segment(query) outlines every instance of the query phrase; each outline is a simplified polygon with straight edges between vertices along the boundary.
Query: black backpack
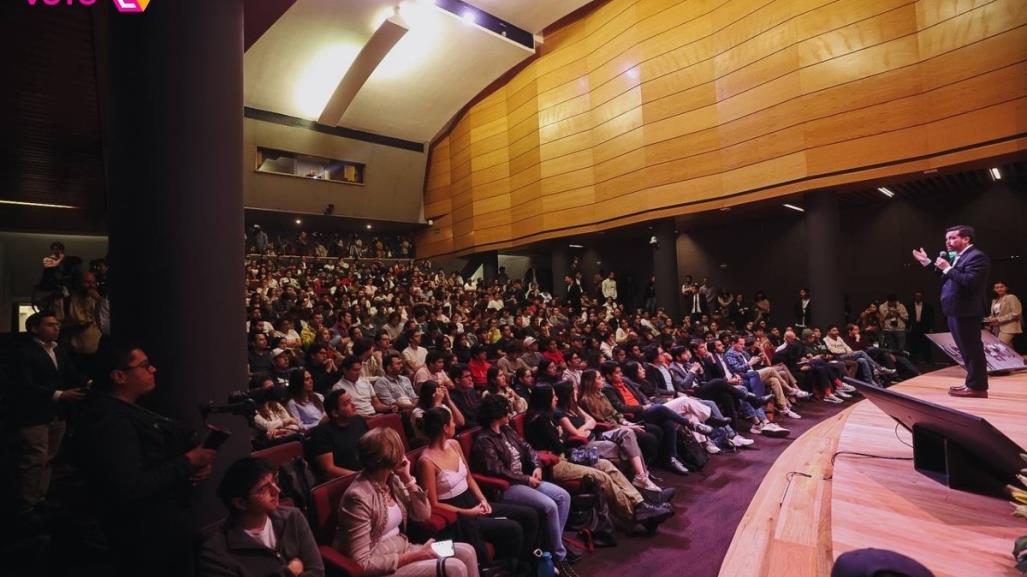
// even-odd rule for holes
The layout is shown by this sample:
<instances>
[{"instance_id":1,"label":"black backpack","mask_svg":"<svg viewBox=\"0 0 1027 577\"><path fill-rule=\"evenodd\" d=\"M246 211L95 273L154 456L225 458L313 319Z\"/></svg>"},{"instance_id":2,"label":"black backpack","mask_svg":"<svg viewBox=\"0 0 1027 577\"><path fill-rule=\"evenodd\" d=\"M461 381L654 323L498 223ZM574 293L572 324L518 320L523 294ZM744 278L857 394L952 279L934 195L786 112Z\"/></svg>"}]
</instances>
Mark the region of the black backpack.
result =
<instances>
[{"instance_id":1,"label":"black backpack","mask_svg":"<svg viewBox=\"0 0 1027 577\"><path fill-rule=\"evenodd\" d=\"M690 431L681 427L678 431L678 456L683 465L691 471L701 471L706 465L709 459L709 456L704 447L698 442Z\"/></svg>"},{"instance_id":2,"label":"black backpack","mask_svg":"<svg viewBox=\"0 0 1027 577\"><path fill-rule=\"evenodd\" d=\"M315 480L307 463L303 457L296 456L280 464L278 475L281 501L287 500L292 502L292 506L300 510L309 517L311 510L311 490L315 484Z\"/></svg>"}]
</instances>

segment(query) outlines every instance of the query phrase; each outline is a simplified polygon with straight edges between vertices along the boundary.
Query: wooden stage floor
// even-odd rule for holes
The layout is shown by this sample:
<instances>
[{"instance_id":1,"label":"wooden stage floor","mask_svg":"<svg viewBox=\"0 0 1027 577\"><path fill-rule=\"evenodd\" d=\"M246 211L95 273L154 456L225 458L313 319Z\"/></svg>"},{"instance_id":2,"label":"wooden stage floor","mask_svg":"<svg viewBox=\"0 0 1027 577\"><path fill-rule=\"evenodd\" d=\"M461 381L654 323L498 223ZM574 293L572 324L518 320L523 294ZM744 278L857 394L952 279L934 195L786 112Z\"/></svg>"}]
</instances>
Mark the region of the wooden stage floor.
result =
<instances>
[{"instance_id":1,"label":"wooden stage floor","mask_svg":"<svg viewBox=\"0 0 1027 577\"><path fill-rule=\"evenodd\" d=\"M1027 533L1027 521L1012 516L1009 502L952 490L912 470L912 461L869 458L841 454L831 463L835 452L846 451L911 458L911 433L900 427L869 401L862 401L810 429L783 453L768 472L740 524L720 570L720 577L827 577L834 559L846 551L870 547L894 550L919 560L938 577L1017 577L1011 553L1014 539ZM947 396L948 387L963 380L965 373L956 366L900 383L894 390L984 417L1020 446L1027 449L1027 373L990 378L989 399L964 399Z\"/></svg>"}]
</instances>

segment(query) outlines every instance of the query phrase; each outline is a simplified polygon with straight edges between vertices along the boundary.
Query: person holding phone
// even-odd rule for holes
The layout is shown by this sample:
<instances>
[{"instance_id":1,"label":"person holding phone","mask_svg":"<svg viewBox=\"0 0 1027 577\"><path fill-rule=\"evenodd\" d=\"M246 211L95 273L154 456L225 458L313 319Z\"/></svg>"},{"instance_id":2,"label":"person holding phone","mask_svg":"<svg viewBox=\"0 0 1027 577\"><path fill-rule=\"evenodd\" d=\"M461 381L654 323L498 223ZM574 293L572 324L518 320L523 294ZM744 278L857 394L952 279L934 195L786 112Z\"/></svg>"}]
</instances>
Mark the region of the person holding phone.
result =
<instances>
[{"instance_id":1,"label":"person holding phone","mask_svg":"<svg viewBox=\"0 0 1027 577\"><path fill-rule=\"evenodd\" d=\"M184 425L138 405L137 400L155 390L157 369L141 348L128 348L114 351L106 386L97 385L84 406L75 453L90 488L90 493L100 510L103 529L110 543L118 575L178 576L190 574L193 555L188 511L194 487L210 475L217 450L200 445L195 433Z\"/></svg>"},{"instance_id":2,"label":"person holding phone","mask_svg":"<svg viewBox=\"0 0 1027 577\"><path fill-rule=\"evenodd\" d=\"M402 441L394 430L385 427L372 429L363 435L357 443L358 458L363 468L341 498L338 512L339 526L333 546L359 564L367 577L394 575L398 577L437 577L439 556L433 547L434 539L420 545L412 544L402 530L407 520L424 521L430 517L431 507L427 496L410 472L410 463L406 458ZM478 563L475 548L465 543L454 543L453 557L446 560L443 574L447 577L478 577Z\"/></svg>"}]
</instances>

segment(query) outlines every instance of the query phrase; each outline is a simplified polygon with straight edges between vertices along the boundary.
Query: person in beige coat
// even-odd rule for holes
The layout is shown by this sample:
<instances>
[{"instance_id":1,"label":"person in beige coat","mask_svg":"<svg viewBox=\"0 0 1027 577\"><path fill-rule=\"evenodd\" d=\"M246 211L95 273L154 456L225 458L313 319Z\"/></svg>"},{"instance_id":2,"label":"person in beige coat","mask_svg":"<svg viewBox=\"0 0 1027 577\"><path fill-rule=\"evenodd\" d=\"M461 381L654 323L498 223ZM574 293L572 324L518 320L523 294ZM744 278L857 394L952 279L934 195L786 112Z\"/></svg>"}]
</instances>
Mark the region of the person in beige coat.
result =
<instances>
[{"instance_id":1,"label":"person in beige coat","mask_svg":"<svg viewBox=\"0 0 1027 577\"><path fill-rule=\"evenodd\" d=\"M363 435L356 446L363 469L344 494L340 502L338 515L339 525L333 547L350 557L363 568L365 577L392 575L398 577L436 577L438 557L432 548L433 539L422 545L411 544L403 531L408 520L425 521L430 517L431 509L427 495L410 473L410 463L405 457L403 444L395 430L383 427L372 429ZM478 577L478 565L474 547L465 543L454 543L454 557L445 560L445 577Z\"/></svg>"},{"instance_id":2,"label":"person in beige coat","mask_svg":"<svg viewBox=\"0 0 1027 577\"><path fill-rule=\"evenodd\" d=\"M992 333L996 335L1000 341L1011 346L1016 335L1022 333L1022 305L1016 296L1008 292L1008 287L1004 282L998 281L993 286L994 297L991 304L990 315L985 321Z\"/></svg>"}]
</instances>

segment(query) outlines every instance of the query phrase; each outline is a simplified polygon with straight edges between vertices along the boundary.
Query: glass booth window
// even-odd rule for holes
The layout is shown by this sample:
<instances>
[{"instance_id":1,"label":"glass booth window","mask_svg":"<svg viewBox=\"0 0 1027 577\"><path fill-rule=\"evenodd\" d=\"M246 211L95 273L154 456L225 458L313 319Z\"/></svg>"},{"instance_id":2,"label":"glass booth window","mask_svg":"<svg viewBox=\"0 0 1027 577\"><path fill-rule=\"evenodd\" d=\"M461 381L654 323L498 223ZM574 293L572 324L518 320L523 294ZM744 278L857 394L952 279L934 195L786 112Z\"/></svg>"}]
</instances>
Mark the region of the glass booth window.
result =
<instances>
[{"instance_id":1,"label":"glass booth window","mask_svg":"<svg viewBox=\"0 0 1027 577\"><path fill-rule=\"evenodd\" d=\"M256 161L256 171L261 172L285 175L350 184L363 185L365 164L315 156L268 148L258 147Z\"/></svg>"}]
</instances>

